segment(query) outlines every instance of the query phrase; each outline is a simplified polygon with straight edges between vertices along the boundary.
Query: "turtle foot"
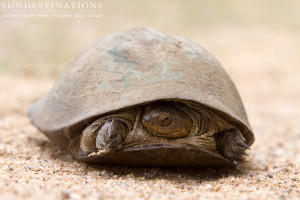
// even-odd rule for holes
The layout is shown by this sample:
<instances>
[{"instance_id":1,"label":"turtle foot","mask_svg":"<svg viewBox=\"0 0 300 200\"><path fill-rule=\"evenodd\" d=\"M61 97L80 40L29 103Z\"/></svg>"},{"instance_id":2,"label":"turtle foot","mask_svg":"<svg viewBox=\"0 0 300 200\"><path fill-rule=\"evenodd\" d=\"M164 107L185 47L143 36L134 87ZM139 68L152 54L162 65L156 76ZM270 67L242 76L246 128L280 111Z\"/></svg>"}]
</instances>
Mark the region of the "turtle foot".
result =
<instances>
[{"instance_id":1,"label":"turtle foot","mask_svg":"<svg viewBox=\"0 0 300 200\"><path fill-rule=\"evenodd\" d=\"M96 138L96 146L99 151L101 151L101 154L115 152L121 149L122 148L122 144L126 134L126 129L124 123L116 119L112 119L111 121L107 121L100 129Z\"/></svg>"},{"instance_id":2,"label":"turtle foot","mask_svg":"<svg viewBox=\"0 0 300 200\"><path fill-rule=\"evenodd\" d=\"M249 155L245 152L250 147L245 143L245 139L239 130L235 129L230 129L232 130L225 131L219 134L216 139L217 147L225 157L233 161L244 161L247 159L244 157Z\"/></svg>"}]
</instances>

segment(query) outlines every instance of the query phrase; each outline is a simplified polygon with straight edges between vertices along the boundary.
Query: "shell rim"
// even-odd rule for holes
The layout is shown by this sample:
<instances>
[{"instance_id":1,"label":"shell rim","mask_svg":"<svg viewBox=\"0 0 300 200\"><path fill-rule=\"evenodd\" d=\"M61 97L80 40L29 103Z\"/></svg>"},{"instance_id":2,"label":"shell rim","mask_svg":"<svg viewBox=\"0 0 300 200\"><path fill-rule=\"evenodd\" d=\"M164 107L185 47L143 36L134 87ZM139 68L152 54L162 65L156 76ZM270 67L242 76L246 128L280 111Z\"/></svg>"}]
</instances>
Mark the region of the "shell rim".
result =
<instances>
[{"instance_id":1,"label":"shell rim","mask_svg":"<svg viewBox=\"0 0 300 200\"><path fill-rule=\"evenodd\" d=\"M227 166L234 167L235 163L228 159L227 159L219 154L212 151L206 150L202 148L193 145L183 144L175 147L170 145L160 144L151 144L147 145L143 145L136 147L128 147L116 152L102 155L88 156L83 156L88 154L81 154L77 157L82 161L94 163L103 163L98 160L94 160L94 158L98 158L109 157L112 155L118 155L118 154L122 156L123 153L128 153L134 155L138 152L147 151L157 150L161 150L163 149L171 152L176 149L177 151L186 150L195 152L203 154L205 154L209 157L214 159L220 162L219 164L208 165L204 163L203 166L208 167L208 166L213 167L221 167ZM180 165L180 162L174 163L165 163L161 162L161 163L157 165L155 163L153 166L171 167L174 166L182 166L186 167L185 163ZM138 166L143 166L143 165L136 164L138 165L133 164L133 165ZM146 165L144 166L149 166L150 165ZM192 159L190 160L194 160L196 159Z\"/></svg>"},{"instance_id":2,"label":"shell rim","mask_svg":"<svg viewBox=\"0 0 300 200\"><path fill-rule=\"evenodd\" d=\"M144 102L139 103L132 105L126 106L119 108L113 108L109 110L104 112L98 111L92 112L87 115L83 118L84 117L77 117L72 120L67 124L63 126L59 127L53 127L50 129L42 128L37 122L36 124L34 115L38 113L35 111L40 111L44 105L47 100L47 96L46 98L41 99L33 104L30 108L28 114L30 118L30 122L36 126L41 132L50 133L57 132L67 127L71 127L80 123L84 121L91 121L96 118L96 119L109 114L114 113L118 111L126 110L133 107L144 105L155 102L160 101L173 101L177 102L188 101L196 103L202 105L211 110L223 118L239 128L246 140L247 145L250 146L254 143L255 139L251 127L242 121L234 117L229 114L224 112L219 109L194 100L189 99L175 98L166 98L151 100ZM39 116L42 117L42 115Z\"/></svg>"}]
</instances>

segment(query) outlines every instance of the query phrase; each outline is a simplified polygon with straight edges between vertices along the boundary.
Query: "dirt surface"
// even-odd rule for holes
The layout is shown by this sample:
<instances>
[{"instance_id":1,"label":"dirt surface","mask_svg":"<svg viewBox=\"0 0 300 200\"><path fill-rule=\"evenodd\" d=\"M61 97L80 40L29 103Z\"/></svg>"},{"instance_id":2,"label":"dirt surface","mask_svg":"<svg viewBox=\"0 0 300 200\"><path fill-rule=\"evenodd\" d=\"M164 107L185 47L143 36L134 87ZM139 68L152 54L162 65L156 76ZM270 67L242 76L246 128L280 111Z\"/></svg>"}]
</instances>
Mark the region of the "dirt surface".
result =
<instances>
[{"instance_id":1,"label":"dirt surface","mask_svg":"<svg viewBox=\"0 0 300 200\"><path fill-rule=\"evenodd\" d=\"M228 43L228 36L232 36L237 31L233 30L222 30L222 34L216 31L211 34L211 41L207 41L208 46L214 49L213 53L221 62L232 77L238 88L244 101L248 115L256 137L256 141L253 146L247 163L240 165L235 169L177 169L143 168L87 164L76 161L67 153L52 144L30 124L26 113L31 103L48 93L55 80L22 75L4 74L0 75L0 199L80 199L84 198L93 199L300 199L300 112L299 48L299 38L297 34L279 30L264 30L266 31L245 30L235 37L234 43ZM210 42L217 38L219 42Z\"/></svg>"}]
</instances>

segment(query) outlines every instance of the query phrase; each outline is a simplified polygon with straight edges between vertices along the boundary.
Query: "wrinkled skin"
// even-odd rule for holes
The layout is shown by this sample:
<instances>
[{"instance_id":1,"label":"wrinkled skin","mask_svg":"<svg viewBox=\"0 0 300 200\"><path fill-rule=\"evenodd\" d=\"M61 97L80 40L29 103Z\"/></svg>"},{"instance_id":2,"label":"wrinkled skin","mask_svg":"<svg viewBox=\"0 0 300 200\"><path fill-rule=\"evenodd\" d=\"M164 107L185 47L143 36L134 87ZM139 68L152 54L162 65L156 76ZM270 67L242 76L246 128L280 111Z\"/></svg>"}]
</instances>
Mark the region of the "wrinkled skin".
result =
<instances>
[{"instance_id":1,"label":"wrinkled skin","mask_svg":"<svg viewBox=\"0 0 300 200\"><path fill-rule=\"evenodd\" d=\"M140 122L134 122L141 124L142 129L153 138L167 138L161 141L171 141L171 142L190 137L193 127L200 125L204 127L198 127L197 135L205 137L212 138L215 144L216 149L210 149L211 151L215 150L225 157L233 161L244 161L247 154L245 151L249 148L245 142L245 139L239 130L212 112L205 110L201 113L197 113L198 118L200 118L201 123L196 123L192 117L191 110L187 109L181 109L181 107L186 107L181 104L165 102L158 102L142 106ZM91 152L104 154L118 151L122 149L124 141L133 126L131 128L117 115L102 120L101 124L95 122L87 127L83 132L81 139L81 149ZM203 148L204 148L202 143L200 141L199 144L193 144ZM140 132L136 130L135 134L140 134ZM152 142L150 138L150 143Z\"/></svg>"}]
</instances>

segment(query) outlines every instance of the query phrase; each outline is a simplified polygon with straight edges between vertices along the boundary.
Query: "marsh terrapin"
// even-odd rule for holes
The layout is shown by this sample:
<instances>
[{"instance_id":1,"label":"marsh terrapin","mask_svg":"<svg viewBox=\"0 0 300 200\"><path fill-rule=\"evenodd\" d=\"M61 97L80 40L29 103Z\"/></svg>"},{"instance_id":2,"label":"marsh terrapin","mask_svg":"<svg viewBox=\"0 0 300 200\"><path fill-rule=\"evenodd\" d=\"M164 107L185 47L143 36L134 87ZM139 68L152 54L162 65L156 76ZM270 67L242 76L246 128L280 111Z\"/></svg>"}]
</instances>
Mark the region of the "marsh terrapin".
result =
<instances>
[{"instance_id":1,"label":"marsh terrapin","mask_svg":"<svg viewBox=\"0 0 300 200\"><path fill-rule=\"evenodd\" d=\"M176 36L172 37L166 36L150 28L133 28L122 32L113 34L95 41L71 61L64 69L47 97L33 104L29 112L31 122L53 142L67 149L78 159L82 161L111 164L150 166L177 166L210 167L225 165L234 165L234 161L244 160L245 151L254 141L254 136L252 132L241 100L237 90L230 78L216 59L198 44L185 38Z\"/></svg>"}]
</instances>

